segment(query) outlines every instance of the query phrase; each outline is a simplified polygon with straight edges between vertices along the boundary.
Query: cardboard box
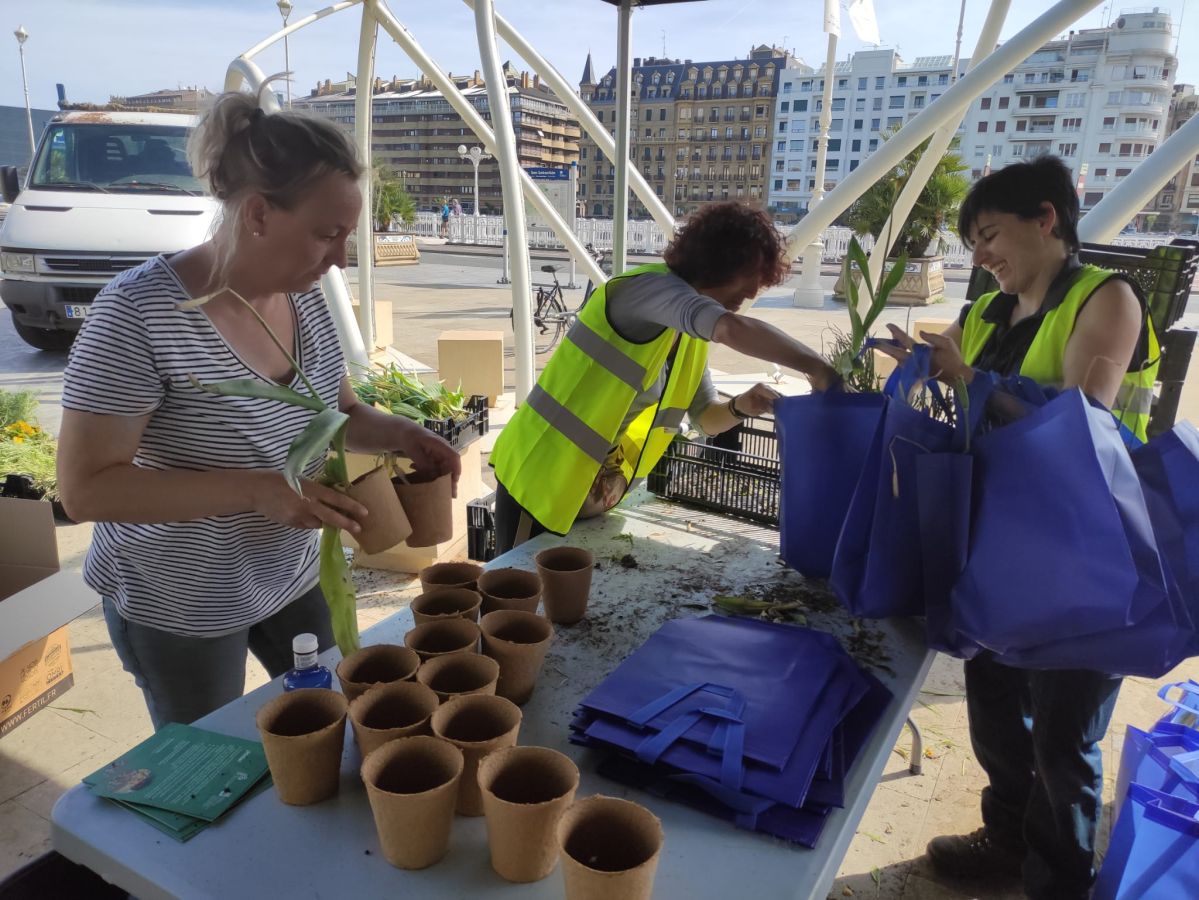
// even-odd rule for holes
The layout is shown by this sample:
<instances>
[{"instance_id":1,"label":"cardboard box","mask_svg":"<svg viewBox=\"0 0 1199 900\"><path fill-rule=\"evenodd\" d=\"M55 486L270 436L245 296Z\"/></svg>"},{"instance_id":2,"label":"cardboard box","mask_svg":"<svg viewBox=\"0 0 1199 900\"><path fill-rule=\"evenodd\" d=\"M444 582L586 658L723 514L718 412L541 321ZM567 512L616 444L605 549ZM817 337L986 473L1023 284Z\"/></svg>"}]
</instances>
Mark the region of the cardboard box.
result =
<instances>
[{"instance_id":1,"label":"cardboard box","mask_svg":"<svg viewBox=\"0 0 1199 900\"><path fill-rule=\"evenodd\" d=\"M50 503L2 498L0 502L0 736L4 735L68 690L74 683L66 623L99 603L99 598L76 573L60 572L54 521Z\"/></svg>"},{"instance_id":2,"label":"cardboard box","mask_svg":"<svg viewBox=\"0 0 1199 900\"><path fill-rule=\"evenodd\" d=\"M438 369L439 377L449 389L461 389L467 396L480 395L488 397L488 407L495 407L498 398L504 391L504 364L503 331L447 331L440 334L438 342Z\"/></svg>"}]
</instances>

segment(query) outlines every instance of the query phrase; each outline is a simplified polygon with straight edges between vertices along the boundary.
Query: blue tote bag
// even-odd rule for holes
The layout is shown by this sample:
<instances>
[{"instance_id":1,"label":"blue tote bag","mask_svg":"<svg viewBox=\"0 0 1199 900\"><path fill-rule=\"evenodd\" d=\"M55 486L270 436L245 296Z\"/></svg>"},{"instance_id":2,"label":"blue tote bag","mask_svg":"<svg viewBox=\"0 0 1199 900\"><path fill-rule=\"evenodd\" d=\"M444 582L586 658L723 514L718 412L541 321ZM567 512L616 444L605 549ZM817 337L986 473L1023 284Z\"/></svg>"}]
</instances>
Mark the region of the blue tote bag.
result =
<instances>
[{"instance_id":1,"label":"blue tote bag","mask_svg":"<svg viewBox=\"0 0 1199 900\"><path fill-rule=\"evenodd\" d=\"M887 400L853 494L834 552L830 585L846 609L854 615L872 618L924 614L925 594L917 502L916 464L922 456L948 451L953 441L954 427L908 404L911 391L926 391L925 396L945 410L945 404L937 383L929 381L929 346L915 345L906 363L892 374L884 392Z\"/></svg>"},{"instance_id":2,"label":"blue tote bag","mask_svg":"<svg viewBox=\"0 0 1199 900\"><path fill-rule=\"evenodd\" d=\"M781 478L780 517L780 553L785 562L805 576L826 578L830 575L836 543L880 420L885 399L882 394L856 394L828 391L778 399L774 407L776 426L780 440Z\"/></svg>"},{"instance_id":3,"label":"blue tote bag","mask_svg":"<svg viewBox=\"0 0 1199 900\"><path fill-rule=\"evenodd\" d=\"M1187 727L1173 724L1159 724L1148 733L1132 726L1127 727L1121 755L1114 796L1114 808L1119 816L1130 786L1136 784L1192 802L1199 803L1199 733Z\"/></svg>"},{"instance_id":4,"label":"blue tote bag","mask_svg":"<svg viewBox=\"0 0 1199 900\"><path fill-rule=\"evenodd\" d=\"M1108 412L1092 407L1076 388L1060 394L1022 419L978 437L974 450L973 514L968 562L952 594L955 620L961 635L999 653L1048 644L1085 633L1111 631L1138 622L1166 600L1165 580L1141 486L1115 421Z\"/></svg>"},{"instance_id":5,"label":"blue tote bag","mask_svg":"<svg viewBox=\"0 0 1199 900\"><path fill-rule=\"evenodd\" d=\"M1111 836L1109 847L1090 900L1176 900L1199 897L1199 804L1173 797L1133 783L1129 788Z\"/></svg>"}]
</instances>

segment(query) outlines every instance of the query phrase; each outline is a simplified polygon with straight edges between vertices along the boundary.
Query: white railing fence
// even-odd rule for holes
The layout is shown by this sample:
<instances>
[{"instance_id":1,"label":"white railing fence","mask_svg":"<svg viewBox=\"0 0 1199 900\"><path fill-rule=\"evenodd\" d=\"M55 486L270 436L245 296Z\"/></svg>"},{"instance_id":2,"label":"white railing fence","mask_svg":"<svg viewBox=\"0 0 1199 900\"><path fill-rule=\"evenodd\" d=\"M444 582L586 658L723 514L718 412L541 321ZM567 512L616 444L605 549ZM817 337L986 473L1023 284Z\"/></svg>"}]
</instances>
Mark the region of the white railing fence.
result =
<instances>
[{"instance_id":1,"label":"white railing fence","mask_svg":"<svg viewBox=\"0 0 1199 900\"><path fill-rule=\"evenodd\" d=\"M493 246L501 246L503 242L503 216L480 216L460 215L449 218L448 243ZM660 255L666 247L666 237L655 221L646 220L629 222L626 247L630 253L654 256ZM576 220L575 232L581 243L593 245L597 250L612 251L613 220L580 218ZM838 263L845 258L853 232L848 228L833 225L822 233L823 252L822 259L825 263ZM964 246L956 235L946 234L941 248L945 266L951 268L970 268L972 252ZM1168 243L1179 235L1172 233L1118 235L1112 242L1116 245L1141 248L1149 248ZM405 230L419 237L442 238L440 215L434 211L418 212L416 222ZM529 249L563 249L563 245L548 227L531 226L528 230ZM868 235L858 239L867 253L873 248L874 240ZM779 226L784 235L789 234L794 226Z\"/></svg>"}]
</instances>

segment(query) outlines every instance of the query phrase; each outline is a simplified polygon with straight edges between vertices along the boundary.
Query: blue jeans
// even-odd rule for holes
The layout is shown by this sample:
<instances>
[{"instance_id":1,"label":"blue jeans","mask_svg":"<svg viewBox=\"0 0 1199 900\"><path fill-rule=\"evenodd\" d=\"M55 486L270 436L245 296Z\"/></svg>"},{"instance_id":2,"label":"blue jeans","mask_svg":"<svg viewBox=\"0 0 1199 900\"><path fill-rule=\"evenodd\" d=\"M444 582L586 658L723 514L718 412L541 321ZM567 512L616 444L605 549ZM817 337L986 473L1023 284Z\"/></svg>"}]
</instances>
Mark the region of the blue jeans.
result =
<instances>
[{"instance_id":1,"label":"blue jeans","mask_svg":"<svg viewBox=\"0 0 1199 900\"><path fill-rule=\"evenodd\" d=\"M1025 891L1034 900L1086 900L1092 884L1095 836L1102 807L1102 753L1098 743L1105 736L1122 680L1096 672L1080 670L1041 671L1017 669L997 663L992 653L984 653L965 663L967 707L973 751L991 781L982 794L982 818L994 840L1014 848L1027 848L1023 871Z\"/></svg>"},{"instance_id":2,"label":"blue jeans","mask_svg":"<svg viewBox=\"0 0 1199 900\"><path fill-rule=\"evenodd\" d=\"M188 724L244 695L247 649L255 655L273 679L293 668L292 638L299 633L316 633L321 652L334 644L329 611L319 586L313 587L264 621L233 633L210 638L179 635L123 619L110 598L103 598L103 609L111 641L126 671L133 675L144 696L155 730L171 722Z\"/></svg>"}]
</instances>

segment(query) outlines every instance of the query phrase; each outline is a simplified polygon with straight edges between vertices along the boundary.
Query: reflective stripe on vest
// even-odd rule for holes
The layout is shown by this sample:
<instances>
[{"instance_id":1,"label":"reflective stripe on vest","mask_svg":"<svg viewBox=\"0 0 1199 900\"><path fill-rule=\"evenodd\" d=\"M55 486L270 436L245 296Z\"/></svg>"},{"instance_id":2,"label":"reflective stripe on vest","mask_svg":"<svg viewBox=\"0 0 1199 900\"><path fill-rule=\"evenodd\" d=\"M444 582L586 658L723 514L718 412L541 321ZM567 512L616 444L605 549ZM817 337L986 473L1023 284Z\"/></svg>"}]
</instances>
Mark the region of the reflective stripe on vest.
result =
<instances>
[{"instance_id":1,"label":"reflective stripe on vest","mask_svg":"<svg viewBox=\"0 0 1199 900\"><path fill-rule=\"evenodd\" d=\"M1063 369L1066 345L1073 333L1079 311L1096 290L1116 273L1091 265L1084 265L1060 304L1046 313L1020 367L1020 373L1043 385L1062 386L1064 379ZM1160 361L1160 348L1152 322L1146 310L1143 327L1147 329L1147 362L1142 368L1127 372L1123 378L1112 414L1141 440L1146 440L1148 423ZM997 326L983 320L983 314L997 295L997 291L980 296L971 307L963 327L961 345L963 360L969 365L974 365Z\"/></svg>"},{"instance_id":2,"label":"reflective stripe on vest","mask_svg":"<svg viewBox=\"0 0 1199 900\"><path fill-rule=\"evenodd\" d=\"M652 264L633 269L597 288L541 374L533 391L499 436L490 458L498 479L514 499L546 528L562 534L569 530L601 466L617 446L627 454L627 466L640 472L652 466L665 450L695 394L706 365L708 343L668 330L644 345L625 340L612 328L607 315L607 288L618 279L651 274L670 274L665 264ZM660 403L638 416L622 436L621 427L635 397L659 379L677 337L678 347Z\"/></svg>"}]
</instances>

